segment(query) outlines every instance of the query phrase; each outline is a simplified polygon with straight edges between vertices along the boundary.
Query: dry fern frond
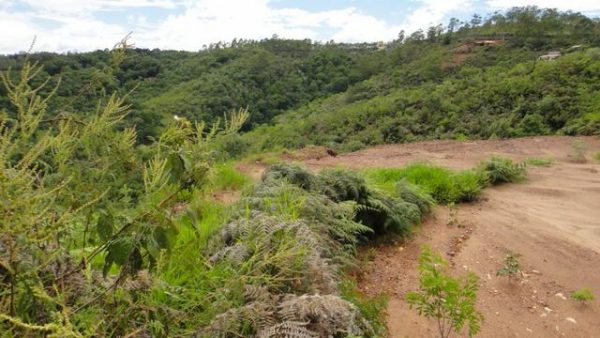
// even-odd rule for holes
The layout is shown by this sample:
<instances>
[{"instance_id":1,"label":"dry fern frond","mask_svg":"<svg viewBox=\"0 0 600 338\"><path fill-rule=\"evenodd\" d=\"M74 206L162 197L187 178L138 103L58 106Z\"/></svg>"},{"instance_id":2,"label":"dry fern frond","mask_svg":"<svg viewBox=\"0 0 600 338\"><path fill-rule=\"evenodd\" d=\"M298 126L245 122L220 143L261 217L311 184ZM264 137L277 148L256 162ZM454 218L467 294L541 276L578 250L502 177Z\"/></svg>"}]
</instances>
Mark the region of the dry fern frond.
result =
<instances>
[{"instance_id":1,"label":"dry fern frond","mask_svg":"<svg viewBox=\"0 0 600 338\"><path fill-rule=\"evenodd\" d=\"M272 326L258 333L257 338L319 338L320 336L315 332L311 331L306 328L307 323L287 321L282 323Z\"/></svg>"}]
</instances>

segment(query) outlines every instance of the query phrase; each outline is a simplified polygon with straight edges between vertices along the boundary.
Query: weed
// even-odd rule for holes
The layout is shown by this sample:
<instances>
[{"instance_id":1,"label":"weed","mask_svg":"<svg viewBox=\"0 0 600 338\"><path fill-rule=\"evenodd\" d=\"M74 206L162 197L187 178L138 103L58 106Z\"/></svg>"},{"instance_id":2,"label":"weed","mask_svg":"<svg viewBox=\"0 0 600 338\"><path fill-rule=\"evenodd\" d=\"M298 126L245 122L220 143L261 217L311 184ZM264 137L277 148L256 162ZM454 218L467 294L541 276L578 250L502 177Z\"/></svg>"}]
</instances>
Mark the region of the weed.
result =
<instances>
[{"instance_id":1,"label":"weed","mask_svg":"<svg viewBox=\"0 0 600 338\"><path fill-rule=\"evenodd\" d=\"M600 162L600 152L599 152L594 155L594 159L599 162Z\"/></svg>"},{"instance_id":2,"label":"weed","mask_svg":"<svg viewBox=\"0 0 600 338\"><path fill-rule=\"evenodd\" d=\"M595 297L590 288L584 288L575 291L571 294L571 298L574 300L578 301L582 304L586 304L586 303L595 299Z\"/></svg>"},{"instance_id":3,"label":"weed","mask_svg":"<svg viewBox=\"0 0 600 338\"><path fill-rule=\"evenodd\" d=\"M460 222L458 218L458 209L455 204L456 203L449 203L448 206L448 220L447 225L451 227L465 227Z\"/></svg>"},{"instance_id":4,"label":"weed","mask_svg":"<svg viewBox=\"0 0 600 338\"><path fill-rule=\"evenodd\" d=\"M540 157L531 157L526 160L526 163L529 165L541 167L549 167L554 163L554 159L550 158Z\"/></svg>"}]
</instances>

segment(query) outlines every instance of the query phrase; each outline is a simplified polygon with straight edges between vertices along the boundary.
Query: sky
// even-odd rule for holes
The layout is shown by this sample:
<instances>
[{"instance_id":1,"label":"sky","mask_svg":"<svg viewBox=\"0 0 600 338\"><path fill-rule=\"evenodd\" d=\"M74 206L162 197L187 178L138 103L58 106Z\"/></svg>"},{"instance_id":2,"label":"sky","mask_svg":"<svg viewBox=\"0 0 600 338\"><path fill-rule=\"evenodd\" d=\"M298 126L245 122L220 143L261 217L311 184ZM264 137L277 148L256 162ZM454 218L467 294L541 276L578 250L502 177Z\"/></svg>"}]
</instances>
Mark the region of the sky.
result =
<instances>
[{"instance_id":1,"label":"sky","mask_svg":"<svg viewBox=\"0 0 600 338\"><path fill-rule=\"evenodd\" d=\"M600 0L420 0L0 0L0 54L16 53L28 49L35 36L36 42L33 51L72 52L110 48L123 37L132 32L130 41L137 47L196 51L213 42L230 41L234 38L259 39L277 35L282 38L309 39L323 41L333 40L337 42L391 41L403 30L408 33L440 23L447 23L452 16L467 21L475 12L483 15L517 6L533 5L578 11L591 16L600 16Z\"/></svg>"}]
</instances>

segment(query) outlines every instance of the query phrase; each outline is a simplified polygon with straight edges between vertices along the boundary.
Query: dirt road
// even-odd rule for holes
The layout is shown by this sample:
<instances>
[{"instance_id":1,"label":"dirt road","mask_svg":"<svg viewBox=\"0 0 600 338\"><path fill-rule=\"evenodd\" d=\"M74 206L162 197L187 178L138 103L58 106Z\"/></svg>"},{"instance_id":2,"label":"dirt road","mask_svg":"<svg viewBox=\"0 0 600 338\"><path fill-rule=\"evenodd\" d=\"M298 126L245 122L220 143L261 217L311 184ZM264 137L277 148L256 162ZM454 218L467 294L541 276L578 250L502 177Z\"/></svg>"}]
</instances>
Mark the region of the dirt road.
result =
<instances>
[{"instance_id":1,"label":"dirt road","mask_svg":"<svg viewBox=\"0 0 600 338\"><path fill-rule=\"evenodd\" d=\"M587 146L588 163L573 163L573 137L537 137L508 140L463 142L455 141L421 142L404 145L385 145L346 155L305 160L306 165L314 169L342 166L359 169L367 167L398 167L411 162L425 160L452 168L469 168L494 154L521 160L531 157L550 157L556 162L550 167L529 167L528 181L486 189L480 202L458 206L458 220L464 227L448 227L448 211L443 207L438 207L434 214L418 230L413 239L404 244L380 247L361 279L361 288L368 294L389 293L388 325L391 337L436 337L435 324L416 315L415 311L409 309L403 299L406 292L418 288L417 261L420 247L426 243L450 259L453 273L474 272L481 278L477 305L486 318L478 337L600 337L600 219L600 163L591 159L593 153L600 152L600 140L596 138L577 138ZM524 274L520 281L509 283L505 277L497 277L496 272L508 251L520 253ZM571 292L584 287L591 288L598 298L587 305L581 305L568 298Z\"/></svg>"}]
</instances>

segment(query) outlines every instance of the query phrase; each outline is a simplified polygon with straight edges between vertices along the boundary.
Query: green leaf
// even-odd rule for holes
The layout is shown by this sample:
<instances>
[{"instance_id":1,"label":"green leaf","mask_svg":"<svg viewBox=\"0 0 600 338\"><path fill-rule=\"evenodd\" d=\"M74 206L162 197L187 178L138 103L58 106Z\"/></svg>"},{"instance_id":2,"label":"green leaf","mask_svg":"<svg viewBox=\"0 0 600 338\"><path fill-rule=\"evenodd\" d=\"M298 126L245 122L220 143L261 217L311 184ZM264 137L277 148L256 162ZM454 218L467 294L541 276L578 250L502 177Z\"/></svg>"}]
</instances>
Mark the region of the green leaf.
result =
<instances>
[{"instance_id":1,"label":"green leaf","mask_svg":"<svg viewBox=\"0 0 600 338\"><path fill-rule=\"evenodd\" d=\"M104 242L108 241L112 237L114 228L113 223L114 225L114 216L109 212L105 210L101 211L96 224L96 230L101 241Z\"/></svg>"},{"instance_id":2,"label":"green leaf","mask_svg":"<svg viewBox=\"0 0 600 338\"><path fill-rule=\"evenodd\" d=\"M170 153L167 158L167 168L169 171L171 178L171 182L174 183L179 182L183 177L185 173L185 168L184 163L182 159L178 153Z\"/></svg>"}]
</instances>

